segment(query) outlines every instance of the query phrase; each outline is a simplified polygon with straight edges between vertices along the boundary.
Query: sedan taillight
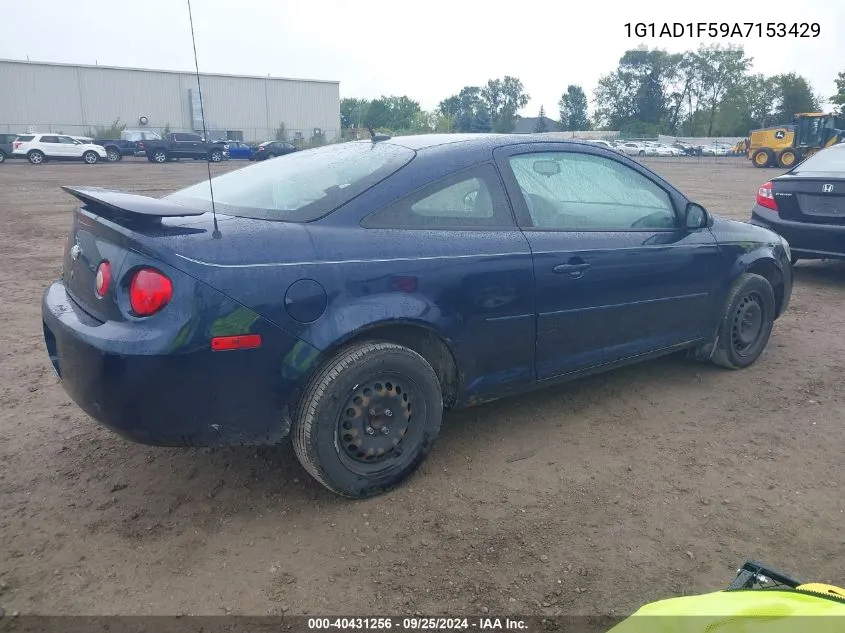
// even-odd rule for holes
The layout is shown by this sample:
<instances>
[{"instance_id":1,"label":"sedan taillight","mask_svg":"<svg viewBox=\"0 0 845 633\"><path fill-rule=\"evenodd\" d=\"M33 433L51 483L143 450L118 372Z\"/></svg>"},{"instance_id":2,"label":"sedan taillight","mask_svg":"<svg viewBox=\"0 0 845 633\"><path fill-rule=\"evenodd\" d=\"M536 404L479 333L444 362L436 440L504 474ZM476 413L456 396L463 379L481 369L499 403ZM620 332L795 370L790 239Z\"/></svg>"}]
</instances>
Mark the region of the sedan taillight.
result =
<instances>
[{"instance_id":1,"label":"sedan taillight","mask_svg":"<svg viewBox=\"0 0 845 633\"><path fill-rule=\"evenodd\" d=\"M777 212L778 210L776 202L773 195L772 186L772 182L767 182L760 187L757 194L756 203L761 206Z\"/></svg>"}]
</instances>

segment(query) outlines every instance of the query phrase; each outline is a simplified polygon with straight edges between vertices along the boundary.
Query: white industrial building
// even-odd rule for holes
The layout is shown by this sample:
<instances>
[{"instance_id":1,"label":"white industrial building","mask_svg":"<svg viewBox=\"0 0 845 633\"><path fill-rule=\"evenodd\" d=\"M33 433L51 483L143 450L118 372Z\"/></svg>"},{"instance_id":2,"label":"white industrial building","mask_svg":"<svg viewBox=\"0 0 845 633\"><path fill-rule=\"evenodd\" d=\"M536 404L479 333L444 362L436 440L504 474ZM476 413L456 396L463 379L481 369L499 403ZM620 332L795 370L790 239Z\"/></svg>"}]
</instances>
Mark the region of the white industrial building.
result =
<instances>
[{"instance_id":1,"label":"white industrial building","mask_svg":"<svg viewBox=\"0 0 845 633\"><path fill-rule=\"evenodd\" d=\"M202 131L196 74L187 72L6 60L0 60L0 83L3 93L0 103L0 132L54 132L84 136L88 135L98 127L109 127L117 119L129 128L147 128L158 131ZM331 81L214 74L200 74L206 125L210 137L250 141L261 141L275 138L280 127L284 126L286 139L307 141L319 134L327 141L336 139L340 133L340 109L339 82Z\"/></svg>"}]
</instances>

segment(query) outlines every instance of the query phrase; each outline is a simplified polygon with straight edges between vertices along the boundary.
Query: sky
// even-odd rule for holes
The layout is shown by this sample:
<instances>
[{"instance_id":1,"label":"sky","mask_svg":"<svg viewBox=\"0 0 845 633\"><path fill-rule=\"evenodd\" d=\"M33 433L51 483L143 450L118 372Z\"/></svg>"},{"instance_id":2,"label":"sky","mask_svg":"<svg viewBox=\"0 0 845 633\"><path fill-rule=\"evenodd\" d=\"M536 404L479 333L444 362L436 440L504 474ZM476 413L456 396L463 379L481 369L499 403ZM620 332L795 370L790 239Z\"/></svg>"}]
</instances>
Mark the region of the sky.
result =
<instances>
[{"instance_id":1,"label":"sky","mask_svg":"<svg viewBox=\"0 0 845 633\"><path fill-rule=\"evenodd\" d=\"M816 93L826 98L835 93L834 80L845 64L845 0L709 0L705 2L600 0L596 2L540 1L418 0L414 2L367 0L192 0L198 59L201 72L334 80L340 81L340 97L376 98L381 95L408 95L428 110L466 85L483 85L489 79L511 74L522 81L531 100L520 114L534 117L542 104L549 116L556 118L558 100L568 84L582 85L590 97L600 76L615 69L623 51L643 44L675 52L697 48L701 42L740 45L753 60L754 71L770 74L794 72L807 77ZM0 0L0 25L29 25L25 28L5 28L0 43L0 58L193 71L194 62L186 0ZM625 23L667 23L754 22L783 22L817 22L822 30L818 38L657 38L629 36Z\"/></svg>"}]
</instances>

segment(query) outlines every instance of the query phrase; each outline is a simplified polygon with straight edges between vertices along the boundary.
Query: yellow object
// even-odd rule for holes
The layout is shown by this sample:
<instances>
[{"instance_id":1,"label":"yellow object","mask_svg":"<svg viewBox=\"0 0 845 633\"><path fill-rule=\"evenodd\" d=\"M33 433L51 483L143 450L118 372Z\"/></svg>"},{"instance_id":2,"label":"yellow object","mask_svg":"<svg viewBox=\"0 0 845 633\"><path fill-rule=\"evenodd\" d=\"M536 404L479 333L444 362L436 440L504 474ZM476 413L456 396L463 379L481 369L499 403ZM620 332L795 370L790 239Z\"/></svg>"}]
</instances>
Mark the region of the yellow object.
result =
<instances>
[{"instance_id":1,"label":"yellow object","mask_svg":"<svg viewBox=\"0 0 845 633\"><path fill-rule=\"evenodd\" d=\"M796 590L821 594L824 595L837 597L845 599L845 589L840 588L835 586L822 583L807 583L797 586Z\"/></svg>"},{"instance_id":2,"label":"yellow object","mask_svg":"<svg viewBox=\"0 0 845 633\"><path fill-rule=\"evenodd\" d=\"M845 116L816 112L814 113L799 113L794 115L792 124L751 130L746 148L748 157L756 167L775 167L790 168L821 149L831 146L845 139Z\"/></svg>"},{"instance_id":3,"label":"yellow object","mask_svg":"<svg viewBox=\"0 0 845 633\"><path fill-rule=\"evenodd\" d=\"M844 589L814 583L801 586L803 590L789 589L752 589L723 591L694 596L669 599L647 604L607 633L794 633L802 631L809 633L842 633L845 629L845 598L836 597L845 594ZM818 588L825 588L821 593L815 593Z\"/></svg>"}]
</instances>

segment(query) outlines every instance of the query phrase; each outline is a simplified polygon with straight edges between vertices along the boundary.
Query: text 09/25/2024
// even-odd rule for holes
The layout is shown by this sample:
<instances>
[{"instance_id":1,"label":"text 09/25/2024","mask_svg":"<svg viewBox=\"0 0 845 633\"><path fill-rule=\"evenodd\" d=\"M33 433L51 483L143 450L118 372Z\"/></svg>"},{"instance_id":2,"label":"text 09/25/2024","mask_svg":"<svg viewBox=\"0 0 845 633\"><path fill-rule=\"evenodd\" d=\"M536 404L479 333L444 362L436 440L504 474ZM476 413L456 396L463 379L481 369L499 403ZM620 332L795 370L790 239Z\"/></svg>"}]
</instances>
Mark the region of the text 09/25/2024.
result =
<instances>
[{"instance_id":1,"label":"text 09/25/2024","mask_svg":"<svg viewBox=\"0 0 845 633\"><path fill-rule=\"evenodd\" d=\"M675 22L663 23L625 23L624 27L628 37L705 38L750 38L754 37L781 38L791 37L800 38L817 38L820 34L821 28L819 23L794 23L772 22L763 23L751 22L691 22L687 23Z\"/></svg>"}]
</instances>

